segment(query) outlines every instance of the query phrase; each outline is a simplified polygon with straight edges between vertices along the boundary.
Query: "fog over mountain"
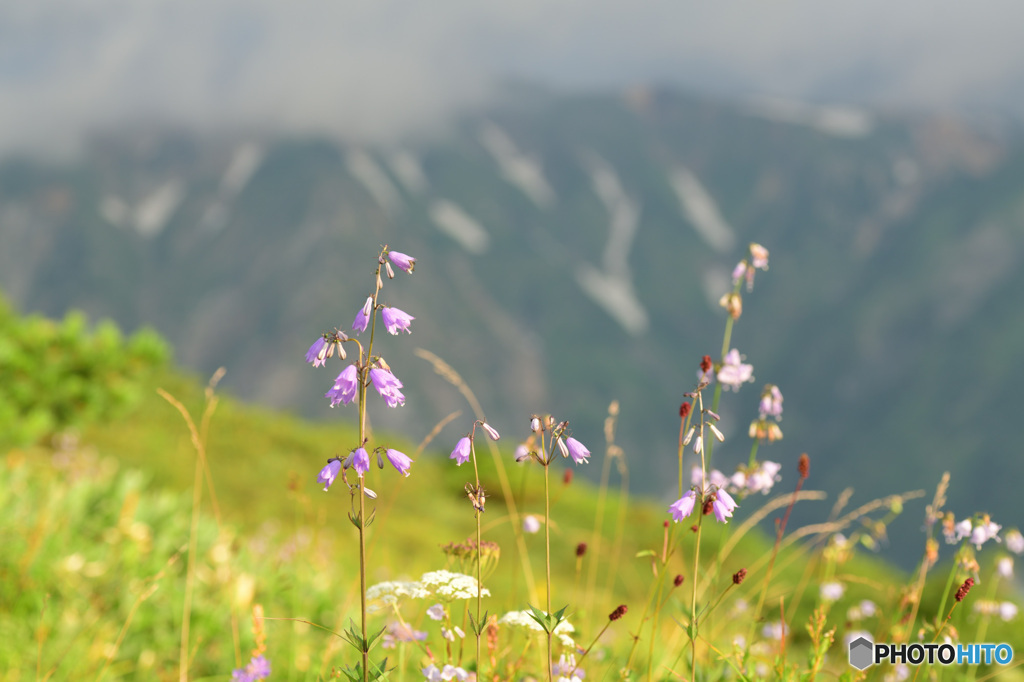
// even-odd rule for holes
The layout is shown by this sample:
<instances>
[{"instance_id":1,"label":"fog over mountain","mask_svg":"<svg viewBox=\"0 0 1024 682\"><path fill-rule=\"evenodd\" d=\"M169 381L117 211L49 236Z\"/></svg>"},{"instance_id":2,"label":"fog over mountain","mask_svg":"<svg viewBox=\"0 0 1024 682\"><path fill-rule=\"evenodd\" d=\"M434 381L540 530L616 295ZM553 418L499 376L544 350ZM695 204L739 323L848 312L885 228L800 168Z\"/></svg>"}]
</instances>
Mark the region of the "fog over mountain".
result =
<instances>
[{"instance_id":1,"label":"fog over mountain","mask_svg":"<svg viewBox=\"0 0 1024 682\"><path fill-rule=\"evenodd\" d=\"M887 107L944 108L1019 115L1024 109L1024 42L1018 39L1024 6L1011 0L971 4L948 0L865 1L853 4L811 1L711 3L660 1L639 4L608 0L498 3L452 0L441 3L389 0L375 3L254 0L196 2L103 0L30 3L0 1L0 150L68 152L87 134L121 129L125 124L187 127L200 130L269 130L367 140L437 130L451 115L507 95L497 84L513 78L561 89L614 89L637 84L681 86L739 97L762 96Z\"/></svg>"}]
</instances>

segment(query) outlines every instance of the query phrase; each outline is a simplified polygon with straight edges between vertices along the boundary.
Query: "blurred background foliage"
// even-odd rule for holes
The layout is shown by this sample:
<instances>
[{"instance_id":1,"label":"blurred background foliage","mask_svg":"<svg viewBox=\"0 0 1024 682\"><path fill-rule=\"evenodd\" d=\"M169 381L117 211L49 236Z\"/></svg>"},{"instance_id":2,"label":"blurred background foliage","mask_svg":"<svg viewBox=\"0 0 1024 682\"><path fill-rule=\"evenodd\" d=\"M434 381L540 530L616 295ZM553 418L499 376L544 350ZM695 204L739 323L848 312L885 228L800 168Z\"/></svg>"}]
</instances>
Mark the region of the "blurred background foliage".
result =
<instances>
[{"instance_id":1,"label":"blurred background foliage","mask_svg":"<svg viewBox=\"0 0 1024 682\"><path fill-rule=\"evenodd\" d=\"M115 418L138 402L147 378L166 365L170 352L167 343L154 331L144 328L126 338L112 321L103 321L90 328L84 314L71 311L59 322L36 315L22 316L16 313L0 291L0 447L22 445L43 441L68 428L81 427Z\"/></svg>"}]
</instances>

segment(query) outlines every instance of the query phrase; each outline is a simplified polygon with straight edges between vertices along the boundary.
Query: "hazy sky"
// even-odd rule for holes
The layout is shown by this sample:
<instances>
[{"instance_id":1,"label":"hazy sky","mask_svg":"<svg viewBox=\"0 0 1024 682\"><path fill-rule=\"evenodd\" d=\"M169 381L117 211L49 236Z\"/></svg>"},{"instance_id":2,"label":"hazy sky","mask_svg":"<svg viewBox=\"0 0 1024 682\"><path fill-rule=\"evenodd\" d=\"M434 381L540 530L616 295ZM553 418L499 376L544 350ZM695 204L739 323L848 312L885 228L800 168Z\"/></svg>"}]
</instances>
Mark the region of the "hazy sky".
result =
<instances>
[{"instance_id":1,"label":"hazy sky","mask_svg":"<svg viewBox=\"0 0 1024 682\"><path fill-rule=\"evenodd\" d=\"M1024 4L1017 0L860 0L842 3L825 0L650 1L585 0L488 2L484 0L38 0L0 0L0 152L14 148L65 150L87 132L142 120L213 129L258 127L371 138L430 128L449 114L492 97L495 82L512 77L557 87L611 88L640 83L677 84L739 95L774 95L845 104L865 103L930 108L956 106L983 111L1024 112Z\"/></svg>"}]
</instances>

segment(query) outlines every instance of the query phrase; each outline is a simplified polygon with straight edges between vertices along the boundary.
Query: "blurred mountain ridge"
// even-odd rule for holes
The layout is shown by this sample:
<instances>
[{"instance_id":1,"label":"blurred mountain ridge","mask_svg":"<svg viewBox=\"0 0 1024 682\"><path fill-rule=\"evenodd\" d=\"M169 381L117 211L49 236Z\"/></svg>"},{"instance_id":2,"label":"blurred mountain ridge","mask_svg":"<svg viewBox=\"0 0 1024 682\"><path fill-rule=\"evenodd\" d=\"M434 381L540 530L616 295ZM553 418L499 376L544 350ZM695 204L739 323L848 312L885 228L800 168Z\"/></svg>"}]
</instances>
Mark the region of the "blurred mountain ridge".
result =
<instances>
[{"instance_id":1,"label":"blurred mountain ridge","mask_svg":"<svg viewBox=\"0 0 1024 682\"><path fill-rule=\"evenodd\" d=\"M414 315L411 338L379 338L376 346L408 388L405 408L370 407L374 426L405 430L416 441L464 401L414 350L418 346L438 354L465 377L503 436L525 437L530 413L549 411L571 420L576 435L593 449L601 447L601 422L611 399L623 404L618 441L626 450L635 488L665 496L674 474L679 402L694 383L700 355L719 353L725 314L717 303L749 241L771 249L770 272L759 273L731 341L755 367L756 382L722 398L724 442L715 452L722 469L747 459L746 431L764 383L777 383L785 395L784 440L758 452L792 469L801 451L811 454L816 485L834 492L852 484L862 500L915 487L932 488L944 469L954 473L949 506L962 516L981 508L1006 526L1024 525L1011 483L1024 475L1017 395L1024 371L1015 354L1024 346L1024 278L1018 265L1024 243L1024 137L1011 130L980 129L946 117L904 116L780 101L724 102L676 92L637 88L622 93L561 95L538 92L458 120L444 137L386 147L356 147L323 140L248 136L202 138L179 132L99 138L79 160L61 166L18 158L0 162L0 284L20 309L58 316L71 306L131 328L152 324L173 344L179 362L205 372L227 366L226 387L246 399L320 418L353 418L352 413L331 412L322 396L343 364L312 370L301 356L320 331L349 325L371 287L376 251L382 243L418 257L416 273L386 283L381 299ZM892 541L915 543L923 510L912 510Z\"/></svg>"}]
</instances>

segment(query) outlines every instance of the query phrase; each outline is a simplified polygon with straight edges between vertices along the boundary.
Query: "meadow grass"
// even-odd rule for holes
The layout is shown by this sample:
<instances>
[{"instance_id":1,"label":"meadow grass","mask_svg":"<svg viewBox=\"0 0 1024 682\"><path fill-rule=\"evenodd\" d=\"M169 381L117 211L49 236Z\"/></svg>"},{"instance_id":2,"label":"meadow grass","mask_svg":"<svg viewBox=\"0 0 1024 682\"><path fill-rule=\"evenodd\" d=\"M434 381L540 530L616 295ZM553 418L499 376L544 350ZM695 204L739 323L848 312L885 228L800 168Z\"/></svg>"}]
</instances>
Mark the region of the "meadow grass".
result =
<instances>
[{"instance_id":1,"label":"meadow grass","mask_svg":"<svg viewBox=\"0 0 1024 682\"><path fill-rule=\"evenodd\" d=\"M763 492L736 492L740 509L728 520L729 482L713 468L714 425L728 372L742 385L743 359L730 356L729 333L743 306L726 295L728 319L720 360L693 361L693 372L719 376L713 388L696 377L680 410L679 500L671 517L666 503L628 496L630 445L614 440L618 405L610 404L603 443L588 442L600 484L573 475L568 425L546 415L524 416L521 433L474 441L473 467L457 468L448 457L452 428L437 430L416 444L394 434L374 434L368 448L384 442L413 456L412 476L367 470L377 498L367 501L351 460L327 494L313 474L329 456L344 456L368 436L360 421L318 425L216 395L215 388L168 368L149 375L132 411L116 421L95 422L7 452L0 473L2 555L0 559L0 680L193 680L264 679L255 662L270 661L270 679L578 679L589 679L880 679L922 674L929 679L1015 679L1016 666L894 668L885 664L860 672L848 665L845 639L863 632L880 642L1007 642L1019 649L1024 639L1009 606L1017 599L1005 569L1016 540L975 552L970 542L991 523L982 515L954 518L944 508L944 490L956 481L920 481L903 495L874 500L864 493L831 499L813 487L814 465L786 450L769 401L752 424L747 479L760 473ZM881 557L886 525L901 512L922 516L921 564L911 574L895 569ZM417 352L466 396L466 410L444 422L483 425L482 410L451 364L426 351ZM815 505L822 522L796 528L787 522L793 505ZM783 465L777 473L756 460L770 446ZM955 558L938 554L943 534L958 539ZM978 583L961 603L952 596L968 575ZM749 268L738 276L732 296L738 296L759 254L752 247ZM477 607L477 576L489 593ZM360 346L360 372L372 367Z\"/></svg>"}]
</instances>

